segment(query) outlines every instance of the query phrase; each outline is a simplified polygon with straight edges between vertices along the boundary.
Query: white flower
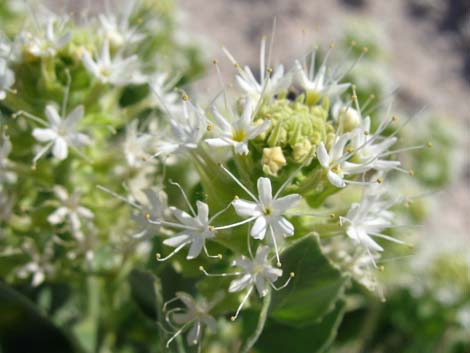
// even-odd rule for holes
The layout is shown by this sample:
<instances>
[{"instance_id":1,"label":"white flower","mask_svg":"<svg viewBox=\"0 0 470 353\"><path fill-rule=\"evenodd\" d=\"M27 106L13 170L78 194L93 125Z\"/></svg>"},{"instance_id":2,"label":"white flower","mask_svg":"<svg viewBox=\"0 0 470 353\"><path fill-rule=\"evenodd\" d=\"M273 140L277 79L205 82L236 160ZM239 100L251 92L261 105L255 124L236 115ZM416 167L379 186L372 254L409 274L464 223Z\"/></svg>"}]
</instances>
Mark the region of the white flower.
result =
<instances>
[{"instance_id":1,"label":"white flower","mask_svg":"<svg viewBox=\"0 0 470 353\"><path fill-rule=\"evenodd\" d=\"M201 340L204 325L208 327L212 332L216 332L217 326L217 322L209 313L215 303L210 304L204 299L198 302L195 301L193 297L186 293L177 291L175 299L179 299L186 306L186 310L177 308L178 309L172 309L168 311L167 316L172 321L177 324L182 326L168 341L166 345L168 347L171 342L188 326L192 325L186 337L187 344L190 346L198 344ZM181 309L185 312L180 312Z\"/></svg>"},{"instance_id":2,"label":"white flower","mask_svg":"<svg viewBox=\"0 0 470 353\"><path fill-rule=\"evenodd\" d=\"M345 145L349 142L351 134L347 133L336 137L328 153L323 142L317 147L316 154L320 164L322 167L328 170L327 175L329 182L338 187L345 187L346 183L343 177L348 174L346 169L345 171L343 167L347 161L344 158L344 153Z\"/></svg>"},{"instance_id":3,"label":"white flower","mask_svg":"<svg viewBox=\"0 0 470 353\"><path fill-rule=\"evenodd\" d=\"M10 68L9 70L7 60L0 58L0 101L4 99L11 88L15 81L15 77L13 72Z\"/></svg>"},{"instance_id":4,"label":"white flower","mask_svg":"<svg viewBox=\"0 0 470 353\"><path fill-rule=\"evenodd\" d=\"M278 263L280 266L278 245L285 237L294 235L294 227L284 216L288 210L294 206L302 197L298 194L292 194L282 197L278 197L290 181L289 177L273 197L270 178L260 177L257 182L258 198L252 193L225 168L223 169L246 191L253 201L242 200L238 198L233 201L232 204L237 214L242 217L255 221L250 233L251 236L256 239L264 239L266 232L269 231L270 236L269 240L273 242Z\"/></svg>"},{"instance_id":5,"label":"white flower","mask_svg":"<svg viewBox=\"0 0 470 353\"><path fill-rule=\"evenodd\" d=\"M81 231L82 224L81 219L89 221L94 218L93 212L89 209L80 205L80 193L75 191L70 196L64 187L56 185L53 189L56 196L62 205L47 217L48 222L54 225L62 223L69 220L73 235L79 240L83 240L83 235Z\"/></svg>"},{"instance_id":6,"label":"white flower","mask_svg":"<svg viewBox=\"0 0 470 353\"><path fill-rule=\"evenodd\" d=\"M71 31L64 31L68 18L61 19L54 17L48 19L45 24L45 28L41 28L41 33L34 35L30 33L24 33L23 38L27 43L27 51L33 55L39 57L53 56L71 40ZM57 34L58 32L62 34Z\"/></svg>"},{"instance_id":7,"label":"white flower","mask_svg":"<svg viewBox=\"0 0 470 353\"><path fill-rule=\"evenodd\" d=\"M177 92L174 91L175 85L181 77L177 75L172 78L169 78L169 74L165 72L159 72L149 76L148 83L152 91L151 97L157 98L152 100L154 104L158 106L163 110L167 110L171 113L176 113L178 109L178 105L180 97Z\"/></svg>"},{"instance_id":8,"label":"white flower","mask_svg":"<svg viewBox=\"0 0 470 353\"><path fill-rule=\"evenodd\" d=\"M125 58L122 57L120 52L111 58L108 38L103 43L100 56L94 61L91 54L85 49L82 55L82 61L86 69L97 79L102 83L105 84L109 83L117 86L121 86L129 84L141 84L145 82L145 77L140 72L140 64L137 56L135 55Z\"/></svg>"},{"instance_id":9,"label":"white flower","mask_svg":"<svg viewBox=\"0 0 470 353\"><path fill-rule=\"evenodd\" d=\"M215 228L210 225L208 205L201 201L197 201L197 213L193 216L181 210L174 207L169 208L179 223L174 223L158 220L153 221L149 219L150 223L169 227L180 228L180 232L163 241L165 245L176 248L170 255L163 259L159 259L161 255L157 254L157 259L164 261L175 254L184 247L189 245L189 250L186 258L189 260L198 257L203 249L207 252L205 245L206 239L210 239L215 237Z\"/></svg>"},{"instance_id":10,"label":"white flower","mask_svg":"<svg viewBox=\"0 0 470 353\"><path fill-rule=\"evenodd\" d=\"M54 105L46 105L45 114L49 123L47 128L35 128L33 131L33 135L39 142L49 142L34 158L34 162L38 160L45 153L52 147L52 152L55 157L60 160L66 159L68 154L68 147L74 148L77 152L78 147L89 144L90 140L88 136L82 133L77 132L77 126L80 120L83 118L84 112L83 106L79 106L72 110L63 120Z\"/></svg>"},{"instance_id":11,"label":"white flower","mask_svg":"<svg viewBox=\"0 0 470 353\"><path fill-rule=\"evenodd\" d=\"M382 238L400 244L405 243L382 233L384 230L393 226L394 213L388 210L395 203L391 201L383 199L383 193L378 190L376 186L366 190L360 203L354 203L351 207L346 216L340 218L341 224L345 227L347 235L354 241L366 249L369 253L374 252L381 252L384 250L372 237Z\"/></svg>"},{"instance_id":12,"label":"white flower","mask_svg":"<svg viewBox=\"0 0 470 353\"><path fill-rule=\"evenodd\" d=\"M234 260L233 265L242 268L241 278L231 281L229 288L229 293L241 291L248 287L256 287L259 297L264 297L268 292L268 286L273 284L278 278L282 276L283 272L281 269L272 267L268 258L270 250L268 246L259 246L256 252L255 258L251 260L243 256Z\"/></svg>"},{"instance_id":13,"label":"white flower","mask_svg":"<svg viewBox=\"0 0 470 353\"><path fill-rule=\"evenodd\" d=\"M166 112L169 114L168 121L171 127L171 133L161 137L161 141L158 142L156 147L157 151L156 156L162 154L169 154L178 153L197 148L203 136L207 130L207 120L204 111L199 107L194 105L186 99L183 99L182 107L176 113L172 112Z\"/></svg>"},{"instance_id":14,"label":"white flower","mask_svg":"<svg viewBox=\"0 0 470 353\"><path fill-rule=\"evenodd\" d=\"M146 189L142 191L145 195L147 202L142 205L138 205L138 212L131 217L138 224L140 229L133 237L135 238L144 239L150 236L161 233L162 229L161 225L149 223L149 219L157 220L165 218L168 208L168 198L166 193L161 190Z\"/></svg>"},{"instance_id":15,"label":"white flower","mask_svg":"<svg viewBox=\"0 0 470 353\"><path fill-rule=\"evenodd\" d=\"M361 123L359 127L353 131L351 141L352 148L356 151L355 158L358 159L360 164L365 165L370 169L374 169L378 171L383 171L391 169L396 169L400 167L400 161L394 160L385 160L380 158L391 155L390 154L389 148L396 143L397 139L395 136L387 137L383 137L376 134L371 134L370 131L371 124L370 117L366 117Z\"/></svg>"},{"instance_id":16,"label":"white flower","mask_svg":"<svg viewBox=\"0 0 470 353\"><path fill-rule=\"evenodd\" d=\"M233 146L237 154L248 154L248 141L261 134L269 127L271 121L267 120L260 124L253 123L253 102L251 98L247 97L242 115L230 124L217 110L215 106L212 107L212 113L215 119L217 126L217 131L216 135L221 137L209 138L205 140L210 146Z\"/></svg>"},{"instance_id":17,"label":"white flower","mask_svg":"<svg viewBox=\"0 0 470 353\"><path fill-rule=\"evenodd\" d=\"M285 74L283 65L278 65L274 72L270 66L270 57L267 58L267 64L266 61L266 39L264 36L261 41L260 58L260 79L258 83L250 68L246 65L242 70L238 63L227 49L223 48L224 53L234 65L238 69L239 73L236 77L237 82L241 89L247 94L252 97L257 104L259 100L263 100L265 98L270 99L275 95L283 91L287 90L291 83L292 79L292 73Z\"/></svg>"},{"instance_id":18,"label":"white flower","mask_svg":"<svg viewBox=\"0 0 470 353\"><path fill-rule=\"evenodd\" d=\"M144 38L144 34L138 33L136 27L131 26L130 21L130 17L136 5L137 1L134 0L130 1L126 1L118 6L116 7L123 10L118 13L99 14L99 19L101 27L100 31L109 41L114 48L118 48L124 45L129 45L134 44L140 41Z\"/></svg>"},{"instance_id":19,"label":"white flower","mask_svg":"<svg viewBox=\"0 0 470 353\"><path fill-rule=\"evenodd\" d=\"M321 65L317 72L315 69L315 65L316 51L312 51L310 58L310 64L308 68L306 61L303 66L298 60L295 61L297 81L307 94L307 102L310 98L313 104L322 97L326 96L328 97L337 96L343 93L350 85L349 83L338 84L339 79L332 76L333 75L327 76L327 72L326 59Z\"/></svg>"},{"instance_id":20,"label":"white flower","mask_svg":"<svg viewBox=\"0 0 470 353\"><path fill-rule=\"evenodd\" d=\"M41 252L40 252L32 239L26 239L21 246L24 253L32 258L30 261L22 266L16 269L16 273L19 278L25 278L32 274L32 286L36 287L43 283L46 277L52 275L55 269L54 268L51 261L54 255L54 244L52 240L49 240L45 245Z\"/></svg>"},{"instance_id":21,"label":"white flower","mask_svg":"<svg viewBox=\"0 0 470 353\"><path fill-rule=\"evenodd\" d=\"M124 153L127 163L130 167L135 168L141 167L144 162L145 164L149 154L145 152L145 149L149 144L151 136L147 134L140 134L138 130L138 120L134 120L126 127L126 137L123 146Z\"/></svg>"}]
</instances>

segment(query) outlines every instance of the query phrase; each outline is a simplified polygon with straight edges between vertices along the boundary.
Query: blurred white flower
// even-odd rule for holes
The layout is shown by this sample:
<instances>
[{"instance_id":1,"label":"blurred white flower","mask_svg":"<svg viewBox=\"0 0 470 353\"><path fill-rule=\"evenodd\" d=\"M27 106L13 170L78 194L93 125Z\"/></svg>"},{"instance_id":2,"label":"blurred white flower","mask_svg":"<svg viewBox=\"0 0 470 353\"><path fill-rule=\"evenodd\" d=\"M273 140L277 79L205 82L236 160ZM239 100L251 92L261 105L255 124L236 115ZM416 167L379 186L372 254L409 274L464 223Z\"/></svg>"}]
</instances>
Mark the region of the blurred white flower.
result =
<instances>
[{"instance_id":1,"label":"blurred white flower","mask_svg":"<svg viewBox=\"0 0 470 353\"><path fill-rule=\"evenodd\" d=\"M31 275L32 277L32 286L36 287L43 283L46 278L54 273L55 269L52 262L52 259L54 255L54 244L53 240L50 240L45 243L44 248L40 251L32 239L25 239L21 247L24 253L30 256L31 260L20 267L16 269L16 275L20 278L25 278Z\"/></svg>"},{"instance_id":2,"label":"blurred white flower","mask_svg":"<svg viewBox=\"0 0 470 353\"><path fill-rule=\"evenodd\" d=\"M11 91L11 87L12 87L15 81L15 77L13 71L8 67L8 63L6 59L0 57L0 101L6 98L7 93Z\"/></svg>"},{"instance_id":3,"label":"blurred white flower","mask_svg":"<svg viewBox=\"0 0 470 353\"><path fill-rule=\"evenodd\" d=\"M178 308L172 309L167 312L167 318L169 322L173 322L181 326L177 331L167 342L166 346L169 347L170 343L189 326L192 326L186 337L187 344L190 346L200 343L203 332L203 327L207 326L211 331L215 333L217 328L217 322L209 313L215 303L208 303L204 298L198 302L196 302L193 297L186 293L182 292L176 292L176 297L171 301L180 300L185 305L185 309Z\"/></svg>"},{"instance_id":4,"label":"blurred white flower","mask_svg":"<svg viewBox=\"0 0 470 353\"><path fill-rule=\"evenodd\" d=\"M71 38L71 32L66 30L66 26L68 22L68 17L60 18L56 16L52 16L52 18L48 18L36 34L27 32L20 35L20 42L24 42L26 51L34 56L41 57L53 56L69 42Z\"/></svg>"},{"instance_id":5,"label":"blurred white flower","mask_svg":"<svg viewBox=\"0 0 470 353\"><path fill-rule=\"evenodd\" d=\"M100 56L93 60L92 55L86 50L83 51L82 57L82 61L87 71L103 84L110 84L118 86L122 86L130 84L143 84L147 79L140 73L140 63L137 55L133 55L123 59L121 52L117 52L112 59L111 57L109 45L109 40L105 39L102 46Z\"/></svg>"}]
</instances>

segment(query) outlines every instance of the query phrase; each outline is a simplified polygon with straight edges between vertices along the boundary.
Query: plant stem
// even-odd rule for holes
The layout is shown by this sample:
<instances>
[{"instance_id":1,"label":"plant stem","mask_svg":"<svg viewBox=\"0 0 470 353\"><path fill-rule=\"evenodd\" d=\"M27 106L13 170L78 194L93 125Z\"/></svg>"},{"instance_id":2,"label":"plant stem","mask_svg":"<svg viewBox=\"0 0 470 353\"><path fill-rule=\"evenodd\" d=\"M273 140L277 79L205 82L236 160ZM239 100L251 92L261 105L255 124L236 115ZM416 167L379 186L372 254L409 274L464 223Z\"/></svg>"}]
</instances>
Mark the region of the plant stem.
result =
<instances>
[{"instance_id":1,"label":"plant stem","mask_svg":"<svg viewBox=\"0 0 470 353\"><path fill-rule=\"evenodd\" d=\"M266 322L271 301L271 292L270 290L266 296L265 296L263 304L256 329L253 335L246 341L245 345L241 351L241 353L249 353L258 340L264 328Z\"/></svg>"}]
</instances>

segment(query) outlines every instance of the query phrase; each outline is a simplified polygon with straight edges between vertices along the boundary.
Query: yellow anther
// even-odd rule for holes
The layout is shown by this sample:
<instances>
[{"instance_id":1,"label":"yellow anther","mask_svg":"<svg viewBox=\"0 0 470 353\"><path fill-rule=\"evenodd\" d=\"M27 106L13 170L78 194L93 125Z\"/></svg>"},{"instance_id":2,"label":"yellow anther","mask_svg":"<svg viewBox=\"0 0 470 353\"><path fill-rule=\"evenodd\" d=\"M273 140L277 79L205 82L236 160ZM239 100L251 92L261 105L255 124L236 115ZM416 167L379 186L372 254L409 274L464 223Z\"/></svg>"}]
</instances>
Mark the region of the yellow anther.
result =
<instances>
[{"instance_id":1,"label":"yellow anther","mask_svg":"<svg viewBox=\"0 0 470 353\"><path fill-rule=\"evenodd\" d=\"M363 53L368 53L369 49L366 47L365 47L361 50L363 50Z\"/></svg>"},{"instance_id":2,"label":"yellow anther","mask_svg":"<svg viewBox=\"0 0 470 353\"><path fill-rule=\"evenodd\" d=\"M384 180L382 177L378 177L376 181L378 182L376 183L382 184Z\"/></svg>"},{"instance_id":3,"label":"yellow anther","mask_svg":"<svg viewBox=\"0 0 470 353\"><path fill-rule=\"evenodd\" d=\"M378 269L380 272L384 272L385 269L384 266L379 266Z\"/></svg>"},{"instance_id":4,"label":"yellow anther","mask_svg":"<svg viewBox=\"0 0 470 353\"><path fill-rule=\"evenodd\" d=\"M365 130L363 133L365 134L363 135L367 135L365 136L369 135L369 131Z\"/></svg>"},{"instance_id":5,"label":"yellow anther","mask_svg":"<svg viewBox=\"0 0 470 353\"><path fill-rule=\"evenodd\" d=\"M295 277L295 273L293 272L291 272L290 275L291 278Z\"/></svg>"},{"instance_id":6,"label":"yellow anther","mask_svg":"<svg viewBox=\"0 0 470 353\"><path fill-rule=\"evenodd\" d=\"M236 68L240 68L240 64L236 63L234 63L234 67Z\"/></svg>"},{"instance_id":7,"label":"yellow anther","mask_svg":"<svg viewBox=\"0 0 470 353\"><path fill-rule=\"evenodd\" d=\"M218 63L218 60L216 59L215 59L211 62L215 65L219 64Z\"/></svg>"},{"instance_id":8,"label":"yellow anther","mask_svg":"<svg viewBox=\"0 0 470 353\"><path fill-rule=\"evenodd\" d=\"M138 18L137 22L138 24L142 24L144 21L145 20L141 17L139 18Z\"/></svg>"},{"instance_id":9,"label":"yellow anther","mask_svg":"<svg viewBox=\"0 0 470 353\"><path fill-rule=\"evenodd\" d=\"M189 101L189 96L187 94L183 94L181 97L183 101Z\"/></svg>"},{"instance_id":10,"label":"yellow anther","mask_svg":"<svg viewBox=\"0 0 470 353\"><path fill-rule=\"evenodd\" d=\"M266 68L266 72L270 74L274 71L273 70L271 67L267 67L269 68Z\"/></svg>"},{"instance_id":11,"label":"yellow anther","mask_svg":"<svg viewBox=\"0 0 470 353\"><path fill-rule=\"evenodd\" d=\"M410 176L414 176L415 174L414 170L412 169L410 169L408 173Z\"/></svg>"},{"instance_id":12,"label":"yellow anther","mask_svg":"<svg viewBox=\"0 0 470 353\"><path fill-rule=\"evenodd\" d=\"M395 115L392 116L392 121L394 122L398 121L398 117Z\"/></svg>"},{"instance_id":13,"label":"yellow anther","mask_svg":"<svg viewBox=\"0 0 470 353\"><path fill-rule=\"evenodd\" d=\"M335 45L332 41L329 45L330 50L331 49L335 47Z\"/></svg>"},{"instance_id":14,"label":"yellow anther","mask_svg":"<svg viewBox=\"0 0 470 353\"><path fill-rule=\"evenodd\" d=\"M215 227L211 225L209 226L208 227L209 231L213 232L215 229Z\"/></svg>"},{"instance_id":15,"label":"yellow anther","mask_svg":"<svg viewBox=\"0 0 470 353\"><path fill-rule=\"evenodd\" d=\"M219 259L223 259L223 255L222 254L218 254L217 256Z\"/></svg>"},{"instance_id":16,"label":"yellow anther","mask_svg":"<svg viewBox=\"0 0 470 353\"><path fill-rule=\"evenodd\" d=\"M203 266L199 266L199 270L202 271L204 271L204 267Z\"/></svg>"},{"instance_id":17,"label":"yellow anther","mask_svg":"<svg viewBox=\"0 0 470 353\"><path fill-rule=\"evenodd\" d=\"M145 216L145 217L148 221L151 217L150 213L146 213Z\"/></svg>"},{"instance_id":18,"label":"yellow anther","mask_svg":"<svg viewBox=\"0 0 470 353\"><path fill-rule=\"evenodd\" d=\"M209 131L209 132L213 130L214 127L213 124L208 124L207 127L207 131Z\"/></svg>"},{"instance_id":19,"label":"yellow anther","mask_svg":"<svg viewBox=\"0 0 470 353\"><path fill-rule=\"evenodd\" d=\"M355 150L354 149L352 146L348 146L347 148L347 152L350 153L351 153Z\"/></svg>"},{"instance_id":20,"label":"yellow anther","mask_svg":"<svg viewBox=\"0 0 470 353\"><path fill-rule=\"evenodd\" d=\"M156 253L156 258L158 261L161 257L161 254L160 253Z\"/></svg>"},{"instance_id":21,"label":"yellow anther","mask_svg":"<svg viewBox=\"0 0 470 353\"><path fill-rule=\"evenodd\" d=\"M371 99L375 99L376 95L375 97L375 94L370 94L369 98Z\"/></svg>"},{"instance_id":22,"label":"yellow anther","mask_svg":"<svg viewBox=\"0 0 470 353\"><path fill-rule=\"evenodd\" d=\"M239 200L239 199L238 195L235 195L234 200Z\"/></svg>"},{"instance_id":23,"label":"yellow anther","mask_svg":"<svg viewBox=\"0 0 470 353\"><path fill-rule=\"evenodd\" d=\"M233 321L237 320L236 319L236 317L235 316L231 316L230 320Z\"/></svg>"},{"instance_id":24,"label":"yellow anther","mask_svg":"<svg viewBox=\"0 0 470 353\"><path fill-rule=\"evenodd\" d=\"M35 171L37 168L35 164L31 166L31 170Z\"/></svg>"},{"instance_id":25,"label":"yellow anther","mask_svg":"<svg viewBox=\"0 0 470 353\"><path fill-rule=\"evenodd\" d=\"M351 46L354 47L358 44L357 43L354 39L352 42L351 40Z\"/></svg>"},{"instance_id":26,"label":"yellow anther","mask_svg":"<svg viewBox=\"0 0 470 353\"><path fill-rule=\"evenodd\" d=\"M354 95L351 97L352 101L357 101L357 95Z\"/></svg>"},{"instance_id":27,"label":"yellow anther","mask_svg":"<svg viewBox=\"0 0 470 353\"><path fill-rule=\"evenodd\" d=\"M282 266L281 262L277 262L276 266L280 268L281 266L282 268Z\"/></svg>"},{"instance_id":28,"label":"yellow anther","mask_svg":"<svg viewBox=\"0 0 470 353\"><path fill-rule=\"evenodd\" d=\"M332 219L335 219L336 217L337 216L333 213L332 213L328 216Z\"/></svg>"},{"instance_id":29,"label":"yellow anther","mask_svg":"<svg viewBox=\"0 0 470 353\"><path fill-rule=\"evenodd\" d=\"M427 148L432 148L433 146L431 142L428 142L426 145Z\"/></svg>"}]
</instances>

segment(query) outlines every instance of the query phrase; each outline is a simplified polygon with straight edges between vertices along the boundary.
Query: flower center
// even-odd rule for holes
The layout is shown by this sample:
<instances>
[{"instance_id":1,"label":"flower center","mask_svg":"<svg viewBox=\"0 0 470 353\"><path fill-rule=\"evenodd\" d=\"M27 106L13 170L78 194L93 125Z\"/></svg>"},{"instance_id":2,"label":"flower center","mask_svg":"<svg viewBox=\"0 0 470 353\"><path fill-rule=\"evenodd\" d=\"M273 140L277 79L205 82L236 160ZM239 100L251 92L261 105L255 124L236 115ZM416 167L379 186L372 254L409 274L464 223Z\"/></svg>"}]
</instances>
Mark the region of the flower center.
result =
<instances>
[{"instance_id":1,"label":"flower center","mask_svg":"<svg viewBox=\"0 0 470 353\"><path fill-rule=\"evenodd\" d=\"M237 129L232 132L232 139L235 141L240 142L244 141L247 136L247 134L245 130L241 129Z\"/></svg>"},{"instance_id":2,"label":"flower center","mask_svg":"<svg viewBox=\"0 0 470 353\"><path fill-rule=\"evenodd\" d=\"M101 67L100 70L100 74L104 77L109 77L111 73L109 69L105 67Z\"/></svg>"},{"instance_id":3,"label":"flower center","mask_svg":"<svg viewBox=\"0 0 470 353\"><path fill-rule=\"evenodd\" d=\"M270 207L266 207L264 210L264 214L270 216L268 215L272 215L273 211Z\"/></svg>"}]
</instances>

